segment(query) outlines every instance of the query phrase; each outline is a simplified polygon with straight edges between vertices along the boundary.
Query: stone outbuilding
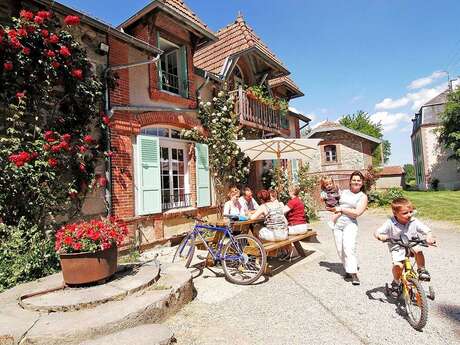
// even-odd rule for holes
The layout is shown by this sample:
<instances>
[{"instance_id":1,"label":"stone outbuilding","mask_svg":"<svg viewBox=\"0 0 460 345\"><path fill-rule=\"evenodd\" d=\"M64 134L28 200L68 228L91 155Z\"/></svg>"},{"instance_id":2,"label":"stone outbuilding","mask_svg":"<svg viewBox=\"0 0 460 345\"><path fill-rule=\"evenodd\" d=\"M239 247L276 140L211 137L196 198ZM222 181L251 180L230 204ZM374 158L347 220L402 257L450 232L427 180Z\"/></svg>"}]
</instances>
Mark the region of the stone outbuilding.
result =
<instances>
[{"instance_id":1,"label":"stone outbuilding","mask_svg":"<svg viewBox=\"0 0 460 345\"><path fill-rule=\"evenodd\" d=\"M379 173L379 177L376 183L376 189L402 188L405 186L405 173L404 169L400 166L385 166Z\"/></svg>"}]
</instances>

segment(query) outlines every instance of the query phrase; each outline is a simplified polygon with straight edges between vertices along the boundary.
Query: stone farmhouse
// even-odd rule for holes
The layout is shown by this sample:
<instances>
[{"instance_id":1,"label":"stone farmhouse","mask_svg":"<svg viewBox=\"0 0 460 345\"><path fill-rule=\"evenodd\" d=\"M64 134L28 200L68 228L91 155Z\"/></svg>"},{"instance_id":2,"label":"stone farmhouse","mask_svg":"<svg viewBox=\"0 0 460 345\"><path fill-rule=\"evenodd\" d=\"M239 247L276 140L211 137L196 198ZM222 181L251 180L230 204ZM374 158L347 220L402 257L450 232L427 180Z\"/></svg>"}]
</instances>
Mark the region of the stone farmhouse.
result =
<instances>
[{"instance_id":1,"label":"stone farmhouse","mask_svg":"<svg viewBox=\"0 0 460 345\"><path fill-rule=\"evenodd\" d=\"M181 138L181 130L195 127L204 132L197 117L198 96L205 101L211 100L225 82L235 95L235 109L242 125L254 139L273 136L300 137L300 128L311 120L307 117L290 111L286 113L248 97L244 87L254 85L265 85L272 97L288 100L304 95L288 76L290 72L282 62L255 33L241 16L215 33L182 0L154 0L115 28L94 17L51 0L7 0L0 3L0 23L7 23L9 17L17 15L22 8L52 10L57 16L78 15L81 19L78 35L97 71L103 74L116 73L119 77L117 86L108 96L103 110L111 116L110 144L113 154L109 167L100 167L100 174L106 173L109 181L108 189L96 191L86 200L83 211L87 215L101 214L107 211L124 219L136 235L139 244L146 246L161 241L165 242L188 229L184 212L191 214L214 215L216 210L208 162L208 147ZM257 189L263 167L262 162L251 167L251 186Z\"/></svg>"},{"instance_id":2,"label":"stone farmhouse","mask_svg":"<svg viewBox=\"0 0 460 345\"><path fill-rule=\"evenodd\" d=\"M315 157L313 157L310 169L310 173L318 173L330 176L344 188L348 188L348 180L350 173L356 170L362 171L373 165L372 159L373 153L382 142L380 139L370 136L343 126L336 122L328 121L324 121L313 128L307 136L309 138L323 139L320 143Z\"/></svg>"},{"instance_id":3,"label":"stone farmhouse","mask_svg":"<svg viewBox=\"0 0 460 345\"><path fill-rule=\"evenodd\" d=\"M424 104L412 119L413 127L411 135L412 149L417 188L421 190L426 190L432 187L433 181L437 180L439 188L444 189L451 189L455 190L460 189L460 166L458 162L454 160L448 160L449 152L442 148L438 141L438 136L436 131L440 126L440 114L444 111L449 92L459 84L458 79L450 83L449 88Z\"/></svg>"}]
</instances>

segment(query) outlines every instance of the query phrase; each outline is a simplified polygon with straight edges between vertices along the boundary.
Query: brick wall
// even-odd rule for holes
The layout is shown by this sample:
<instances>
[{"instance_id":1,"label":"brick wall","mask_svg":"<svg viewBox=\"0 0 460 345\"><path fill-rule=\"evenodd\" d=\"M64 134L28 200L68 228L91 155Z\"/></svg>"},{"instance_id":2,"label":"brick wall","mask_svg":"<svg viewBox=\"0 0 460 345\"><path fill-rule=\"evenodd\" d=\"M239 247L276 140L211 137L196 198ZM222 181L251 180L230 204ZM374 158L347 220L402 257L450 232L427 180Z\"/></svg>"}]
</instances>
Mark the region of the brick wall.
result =
<instances>
[{"instance_id":1,"label":"brick wall","mask_svg":"<svg viewBox=\"0 0 460 345\"><path fill-rule=\"evenodd\" d=\"M117 81L117 87L110 92L110 96L111 106L120 105L129 105L129 69L122 69L115 72L119 78ZM110 35L108 40L110 48L109 55L109 63L111 66L123 64L127 64L129 61L129 49L128 45Z\"/></svg>"}]
</instances>

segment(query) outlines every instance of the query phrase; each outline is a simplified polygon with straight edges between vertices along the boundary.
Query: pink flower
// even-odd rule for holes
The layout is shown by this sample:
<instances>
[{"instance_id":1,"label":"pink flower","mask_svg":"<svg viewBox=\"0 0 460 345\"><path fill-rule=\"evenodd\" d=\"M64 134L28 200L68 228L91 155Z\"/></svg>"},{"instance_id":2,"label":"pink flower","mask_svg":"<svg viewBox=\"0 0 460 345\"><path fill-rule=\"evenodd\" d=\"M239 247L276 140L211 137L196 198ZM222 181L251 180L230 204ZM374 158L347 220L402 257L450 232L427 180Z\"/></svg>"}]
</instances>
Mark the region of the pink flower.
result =
<instances>
[{"instance_id":1,"label":"pink flower","mask_svg":"<svg viewBox=\"0 0 460 345\"><path fill-rule=\"evenodd\" d=\"M83 153L87 151L87 148L84 146L80 146L79 148L79 152L82 153Z\"/></svg>"},{"instance_id":2,"label":"pink flower","mask_svg":"<svg viewBox=\"0 0 460 345\"><path fill-rule=\"evenodd\" d=\"M105 177L101 176L99 178L98 176L97 182L100 187L105 187L107 184L107 179Z\"/></svg>"},{"instance_id":3,"label":"pink flower","mask_svg":"<svg viewBox=\"0 0 460 345\"><path fill-rule=\"evenodd\" d=\"M83 80L83 71L80 69L75 69L71 71L71 75L76 78L81 80L82 78Z\"/></svg>"},{"instance_id":4,"label":"pink flower","mask_svg":"<svg viewBox=\"0 0 460 345\"><path fill-rule=\"evenodd\" d=\"M66 25L78 25L80 22L80 18L78 16L74 16L70 15L65 17L64 21Z\"/></svg>"},{"instance_id":5,"label":"pink flower","mask_svg":"<svg viewBox=\"0 0 460 345\"><path fill-rule=\"evenodd\" d=\"M9 61L8 61L4 63L3 66L5 71L9 71L13 70L13 63Z\"/></svg>"},{"instance_id":6,"label":"pink flower","mask_svg":"<svg viewBox=\"0 0 460 345\"><path fill-rule=\"evenodd\" d=\"M59 51L60 55L65 56L63 57L67 57L71 56L71 52L70 51L66 46L62 46Z\"/></svg>"},{"instance_id":7,"label":"pink flower","mask_svg":"<svg viewBox=\"0 0 460 345\"><path fill-rule=\"evenodd\" d=\"M17 92L16 95L17 99L19 100L23 97L25 96L25 91L23 92Z\"/></svg>"},{"instance_id":8,"label":"pink flower","mask_svg":"<svg viewBox=\"0 0 460 345\"><path fill-rule=\"evenodd\" d=\"M24 10L24 9L20 11L20 17L26 20L30 21L32 20L34 16L32 12L30 11Z\"/></svg>"}]
</instances>

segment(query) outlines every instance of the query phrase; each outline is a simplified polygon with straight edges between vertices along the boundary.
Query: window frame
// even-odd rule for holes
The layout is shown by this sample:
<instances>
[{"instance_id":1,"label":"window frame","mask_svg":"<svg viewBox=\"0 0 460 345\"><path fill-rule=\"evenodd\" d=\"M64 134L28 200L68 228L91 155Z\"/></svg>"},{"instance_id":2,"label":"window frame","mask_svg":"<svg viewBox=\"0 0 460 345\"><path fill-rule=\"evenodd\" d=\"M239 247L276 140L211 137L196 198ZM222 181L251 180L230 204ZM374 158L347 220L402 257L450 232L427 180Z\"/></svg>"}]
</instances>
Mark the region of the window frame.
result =
<instances>
[{"instance_id":1,"label":"window frame","mask_svg":"<svg viewBox=\"0 0 460 345\"><path fill-rule=\"evenodd\" d=\"M324 158L324 163L327 164L334 164L338 163L338 149L336 144L328 144L323 146ZM331 148L331 150L328 150L328 148Z\"/></svg>"}]
</instances>

